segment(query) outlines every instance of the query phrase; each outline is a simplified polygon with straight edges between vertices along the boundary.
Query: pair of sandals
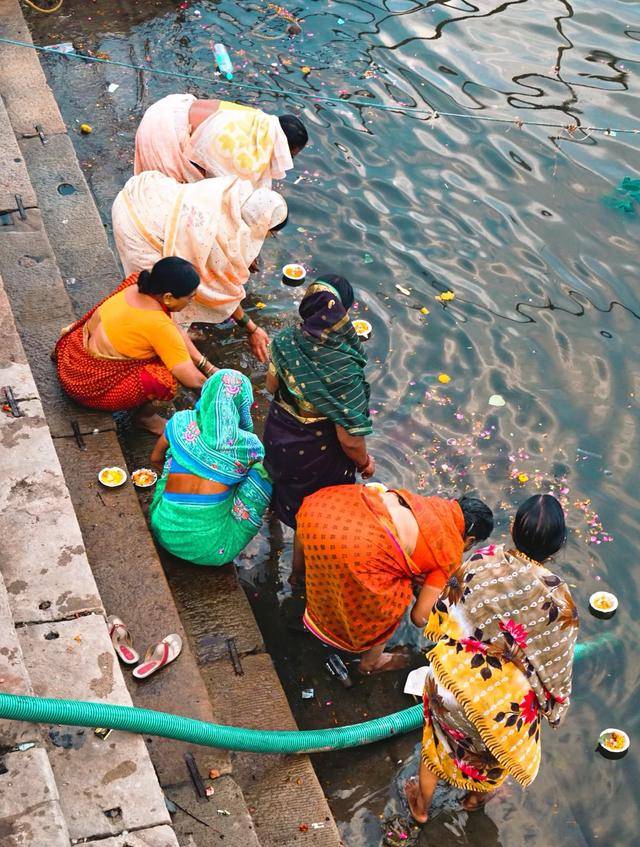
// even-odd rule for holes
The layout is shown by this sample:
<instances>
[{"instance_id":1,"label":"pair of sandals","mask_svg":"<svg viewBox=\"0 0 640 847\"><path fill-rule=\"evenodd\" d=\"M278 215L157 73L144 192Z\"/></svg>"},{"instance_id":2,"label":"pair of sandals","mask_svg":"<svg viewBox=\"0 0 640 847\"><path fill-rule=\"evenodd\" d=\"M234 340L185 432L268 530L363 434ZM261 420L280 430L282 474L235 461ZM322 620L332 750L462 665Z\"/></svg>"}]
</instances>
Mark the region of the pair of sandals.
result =
<instances>
[{"instance_id":1,"label":"pair of sandals","mask_svg":"<svg viewBox=\"0 0 640 847\"><path fill-rule=\"evenodd\" d=\"M174 633L167 636L159 642L149 647L141 663L139 653L134 649L131 634L123 621L116 616L109 616L107 620L109 636L115 651L121 661L128 666L136 665L132 672L136 679L143 680L175 660L181 652L183 643L180 635Z\"/></svg>"}]
</instances>

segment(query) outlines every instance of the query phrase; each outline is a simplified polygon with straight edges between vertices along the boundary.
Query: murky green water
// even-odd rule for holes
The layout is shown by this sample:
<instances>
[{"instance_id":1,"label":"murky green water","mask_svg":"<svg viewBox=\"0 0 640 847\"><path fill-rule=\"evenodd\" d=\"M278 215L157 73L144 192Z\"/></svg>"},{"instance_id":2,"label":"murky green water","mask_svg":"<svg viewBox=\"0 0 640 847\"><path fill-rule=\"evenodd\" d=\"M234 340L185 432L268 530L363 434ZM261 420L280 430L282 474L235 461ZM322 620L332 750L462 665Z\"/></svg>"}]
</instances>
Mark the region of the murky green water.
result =
<instances>
[{"instance_id":1,"label":"murky green water","mask_svg":"<svg viewBox=\"0 0 640 847\"><path fill-rule=\"evenodd\" d=\"M527 794L513 786L477 816L445 811L420 837L421 845L631 845L637 843L639 777L635 750L619 763L593 754L599 729L612 725L637 730L639 576L636 572L639 351L638 243L640 216L610 209L603 203L623 177L640 175L640 136L535 128L355 107L349 97L472 115L611 127L640 127L640 13L635 2L496 2L490 0L419 3L408 0L297 3L289 8L302 22L302 34L289 39L285 21L269 3L194 3L86 3L68 0L60 17L30 16L37 44L69 40L119 60L208 76L213 70L211 40L224 40L233 55L238 81L291 92L291 100L235 92L247 102L304 113L312 140L282 190L290 206L290 226L264 253L265 271L251 283L251 302L267 303L255 316L275 328L293 315L296 293L279 285L276 269L289 259L348 276L358 291L359 309L373 324L369 367L376 431L371 443L382 480L426 492L478 492L496 508L502 535L517 503L533 491L554 491L566 505L572 532L556 567L568 579L582 611L583 638L611 630L626 646L577 671L574 704L561 731L545 735L543 770ZM206 86L48 57L44 63L69 127L88 121L95 132L73 138L107 225L110 203L131 171L134 131L143 109L156 99L184 87L203 96L234 96L234 90L217 82ZM286 628L277 599L291 544L266 527L240 564L301 726L351 721L408 705L398 677L365 680L352 691L338 690L323 670L323 648ZM349 847L381 843L380 816L400 810L394 783L417 738L342 754L326 754L315 762ZM585 609L590 592L606 586L621 596L621 609L611 622L595 621ZM224 360L258 374L241 346L224 337ZM335 105L296 96L300 92L347 98ZM317 699L302 702L300 692L314 685ZM494 393L504 397L504 407L488 405ZM456 293L450 302L435 299L445 289Z\"/></svg>"}]
</instances>

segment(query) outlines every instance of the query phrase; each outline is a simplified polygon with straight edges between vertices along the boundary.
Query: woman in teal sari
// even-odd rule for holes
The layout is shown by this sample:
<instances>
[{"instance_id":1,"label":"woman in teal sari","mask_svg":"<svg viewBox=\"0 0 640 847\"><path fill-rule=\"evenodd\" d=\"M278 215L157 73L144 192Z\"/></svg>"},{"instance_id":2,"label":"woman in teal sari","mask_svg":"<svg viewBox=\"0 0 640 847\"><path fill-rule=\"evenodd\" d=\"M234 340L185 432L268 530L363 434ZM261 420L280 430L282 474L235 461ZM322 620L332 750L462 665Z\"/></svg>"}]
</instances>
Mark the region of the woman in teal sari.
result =
<instances>
[{"instance_id":1,"label":"woman in teal sari","mask_svg":"<svg viewBox=\"0 0 640 847\"><path fill-rule=\"evenodd\" d=\"M272 341L270 369L267 378L267 388L274 396L265 425L264 437L266 454L265 462L274 481L274 511L282 522L295 529L297 512L305 497L324 487L355 482L356 470L367 480L375 471L375 462L367 452L366 437L372 430L369 408L369 387L364 374L366 355L349 316L349 309L354 301L354 292L349 282L341 276L325 275L308 286L299 308L301 323L280 332ZM295 545L294 567L300 551Z\"/></svg>"},{"instance_id":2,"label":"woman in teal sari","mask_svg":"<svg viewBox=\"0 0 640 847\"><path fill-rule=\"evenodd\" d=\"M172 554L199 565L221 565L231 561L258 532L271 497L272 485L262 463L264 448L254 432L250 411L254 399L249 379L235 370L224 369L218 371L205 382L195 410L177 412L169 421L152 454L152 462L157 466L164 465L150 509L151 528L158 542Z\"/></svg>"}]
</instances>

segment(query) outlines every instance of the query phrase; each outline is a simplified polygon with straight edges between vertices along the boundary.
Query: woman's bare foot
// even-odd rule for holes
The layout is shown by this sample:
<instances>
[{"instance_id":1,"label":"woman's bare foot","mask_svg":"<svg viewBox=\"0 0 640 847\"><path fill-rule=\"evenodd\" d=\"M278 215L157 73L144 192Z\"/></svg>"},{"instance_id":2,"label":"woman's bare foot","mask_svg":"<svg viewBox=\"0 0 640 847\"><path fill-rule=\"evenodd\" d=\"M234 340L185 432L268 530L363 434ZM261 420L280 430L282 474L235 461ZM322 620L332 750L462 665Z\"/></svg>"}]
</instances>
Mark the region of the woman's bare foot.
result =
<instances>
[{"instance_id":1,"label":"woman's bare foot","mask_svg":"<svg viewBox=\"0 0 640 847\"><path fill-rule=\"evenodd\" d=\"M135 425L152 433L159 436L163 435L167 423L166 419L162 418L159 414L155 413L150 414L138 413L132 417Z\"/></svg>"},{"instance_id":2,"label":"woman's bare foot","mask_svg":"<svg viewBox=\"0 0 640 847\"><path fill-rule=\"evenodd\" d=\"M495 792L477 792L469 791L462 800L462 807L465 811L470 812L477 811L484 807L488 800L492 797Z\"/></svg>"},{"instance_id":3,"label":"woman's bare foot","mask_svg":"<svg viewBox=\"0 0 640 847\"><path fill-rule=\"evenodd\" d=\"M404 669L409 666L410 658L406 653L383 652L374 662L367 662L366 657L361 660L359 668L360 672L364 674L372 674Z\"/></svg>"},{"instance_id":4,"label":"woman's bare foot","mask_svg":"<svg viewBox=\"0 0 640 847\"><path fill-rule=\"evenodd\" d=\"M413 777L404 782L404 791L411 814L415 821L420 824L425 824L428 819L428 811L420 790L417 778Z\"/></svg>"}]
</instances>

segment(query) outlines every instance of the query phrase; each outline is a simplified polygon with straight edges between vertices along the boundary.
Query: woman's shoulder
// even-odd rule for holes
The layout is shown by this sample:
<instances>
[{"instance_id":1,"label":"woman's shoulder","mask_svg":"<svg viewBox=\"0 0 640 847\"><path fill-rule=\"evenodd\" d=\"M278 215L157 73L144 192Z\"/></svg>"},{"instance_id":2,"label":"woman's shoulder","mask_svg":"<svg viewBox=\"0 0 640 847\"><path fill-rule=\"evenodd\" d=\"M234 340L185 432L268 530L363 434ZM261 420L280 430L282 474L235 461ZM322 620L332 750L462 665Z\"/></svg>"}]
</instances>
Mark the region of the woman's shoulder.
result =
<instances>
[{"instance_id":1,"label":"woman's shoulder","mask_svg":"<svg viewBox=\"0 0 640 847\"><path fill-rule=\"evenodd\" d=\"M501 565L509 559L509 554L504 544L487 544L473 551L465 560L464 565L474 566L477 567L481 563L488 565Z\"/></svg>"}]
</instances>

